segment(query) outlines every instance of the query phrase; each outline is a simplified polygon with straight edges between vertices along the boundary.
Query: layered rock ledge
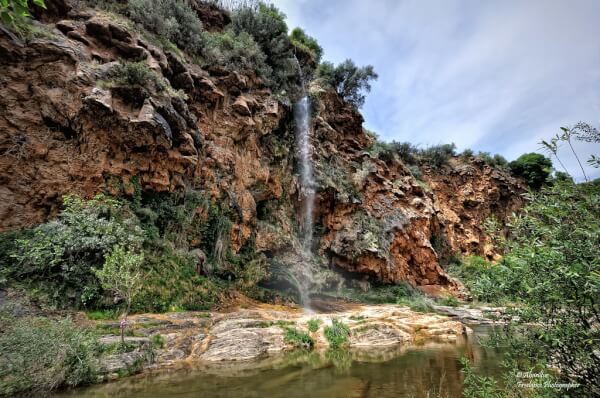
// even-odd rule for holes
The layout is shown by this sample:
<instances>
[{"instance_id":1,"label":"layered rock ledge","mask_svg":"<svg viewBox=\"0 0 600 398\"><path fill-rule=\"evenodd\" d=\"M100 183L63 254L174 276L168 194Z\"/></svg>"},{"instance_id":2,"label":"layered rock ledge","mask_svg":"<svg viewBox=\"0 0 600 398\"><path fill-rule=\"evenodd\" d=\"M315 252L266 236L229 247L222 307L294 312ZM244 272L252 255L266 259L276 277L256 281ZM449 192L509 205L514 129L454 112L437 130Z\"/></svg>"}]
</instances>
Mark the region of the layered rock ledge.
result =
<instances>
[{"instance_id":1,"label":"layered rock ledge","mask_svg":"<svg viewBox=\"0 0 600 398\"><path fill-rule=\"evenodd\" d=\"M314 350L326 350L330 346L324 334L324 327L331 325L333 319L343 322L352 331L347 346L348 350L364 352L384 350L394 351L413 345L428 342L454 343L462 336L470 334L472 330L460 322L443 315L419 313L398 305L353 305L338 312L320 313L310 313L295 309L266 305L261 305L254 308L236 310L224 313L212 312L191 312L137 315L130 318L128 332L134 335L126 338L127 343L136 347L133 351L110 356L102 366L108 380L123 374L123 370L130 370L134 361L138 361L139 369L154 369L177 365L220 366L235 363L255 362L274 358L295 349L294 344L286 339L286 332L290 327L309 334L315 342ZM103 321L96 326L100 329L116 331L118 321ZM319 330L310 333L307 322L312 319L319 321ZM112 343L116 342L117 336L107 335L101 341ZM160 346L152 346L151 341L160 341ZM145 355L148 350L152 354Z\"/></svg>"}]
</instances>

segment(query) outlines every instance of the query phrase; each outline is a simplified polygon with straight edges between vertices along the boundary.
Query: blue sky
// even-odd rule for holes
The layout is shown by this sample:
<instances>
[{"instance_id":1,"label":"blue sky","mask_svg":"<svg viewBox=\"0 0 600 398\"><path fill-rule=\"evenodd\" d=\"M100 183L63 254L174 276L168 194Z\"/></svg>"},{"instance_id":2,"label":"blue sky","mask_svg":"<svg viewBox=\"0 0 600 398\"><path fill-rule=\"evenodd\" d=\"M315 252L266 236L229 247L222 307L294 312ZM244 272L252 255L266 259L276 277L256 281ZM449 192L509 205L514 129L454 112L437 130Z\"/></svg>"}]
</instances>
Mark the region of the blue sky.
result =
<instances>
[{"instance_id":1,"label":"blue sky","mask_svg":"<svg viewBox=\"0 0 600 398\"><path fill-rule=\"evenodd\" d=\"M366 127L377 132L383 140L407 141L424 146L454 141L460 150L467 148L501 154L511 161L524 152L538 151L538 142L559 132L559 126L571 125L582 119L600 128L600 0L409 0L273 0L274 4L287 15L290 28L301 26L323 46L326 59L337 63L351 57L359 65L372 64L379 75L362 110ZM582 174L567 146L561 149L563 161L571 173L579 180ZM576 149L585 160L592 153L600 154L600 144L577 143ZM585 172L600 178L600 170L588 167Z\"/></svg>"}]
</instances>

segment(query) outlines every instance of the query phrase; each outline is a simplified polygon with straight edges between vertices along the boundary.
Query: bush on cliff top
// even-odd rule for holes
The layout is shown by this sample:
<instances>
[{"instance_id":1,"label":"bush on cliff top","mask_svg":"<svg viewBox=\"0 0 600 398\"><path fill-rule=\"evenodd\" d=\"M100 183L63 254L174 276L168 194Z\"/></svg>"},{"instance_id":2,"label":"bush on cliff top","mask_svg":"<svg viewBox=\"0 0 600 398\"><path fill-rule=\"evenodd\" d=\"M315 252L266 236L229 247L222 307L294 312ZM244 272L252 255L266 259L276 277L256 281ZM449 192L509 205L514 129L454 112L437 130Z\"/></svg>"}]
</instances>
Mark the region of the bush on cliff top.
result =
<instances>
[{"instance_id":1,"label":"bush on cliff top","mask_svg":"<svg viewBox=\"0 0 600 398\"><path fill-rule=\"evenodd\" d=\"M238 35L244 32L250 35L262 50L266 57L266 64L271 68L272 72L267 82L278 91L290 92L297 88L299 76L298 64L293 53L284 14L273 5L260 2L252 2L243 4L232 11L232 17L231 30Z\"/></svg>"},{"instance_id":2,"label":"bush on cliff top","mask_svg":"<svg viewBox=\"0 0 600 398\"><path fill-rule=\"evenodd\" d=\"M378 76L371 65L359 67L350 59L348 59L336 66L330 62L324 62L320 64L317 70L317 76L323 83L332 87L342 99L350 104L357 109L361 108L365 101L366 95L371 89L371 80L377 80Z\"/></svg>"},{"instance_id":3,"label":"bush on cliff top","mask_svg":"<svg viewBox=\"0 0 600 398\"><path fill-rule=\"evenodd\" d=\"M128 0L128 13L131 19L139 23L148 30L176 44L181 48L193 54L198 53L202 47L202 33L203 29L202 24L194 10L184 0Z\"/></svg>"},{"instance_id":4,"label":"bush on cliff top","mask_svg":"<svg viewBox=\"0 0 600 398\"><path fill-rule=\"evenodd\" d=\"M532 189L538 189L548 181L552 168L552 164L551 160L543 155L536 153L528 153L522 155L517 159L509 163L509 166L513 174L524 178Z\"/></svg>"},{"instance_id":5,"label":"bush on cliff top","mask_svg":"<svg viewBox=\"0 0 600 398\"><path fill-rule=\"evenodd\" d=\"M319 63L323 54L323 49L319 44L316 39L306 34L302 28L297 27L291 31L290 37L291 43L295 46L300 48L311 55L317 65Z\"/></svg>"}]
</instances>

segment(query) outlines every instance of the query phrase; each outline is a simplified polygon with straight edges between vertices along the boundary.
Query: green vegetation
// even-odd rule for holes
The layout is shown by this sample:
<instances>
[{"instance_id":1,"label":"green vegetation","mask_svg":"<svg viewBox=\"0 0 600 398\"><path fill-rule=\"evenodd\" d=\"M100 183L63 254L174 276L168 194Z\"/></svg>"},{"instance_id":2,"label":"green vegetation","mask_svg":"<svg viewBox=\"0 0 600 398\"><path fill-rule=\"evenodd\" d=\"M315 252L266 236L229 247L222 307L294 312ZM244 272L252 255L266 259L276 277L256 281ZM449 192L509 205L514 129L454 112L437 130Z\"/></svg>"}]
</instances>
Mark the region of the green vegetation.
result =
<instances>
[{"instance_id":1,"label":"green vegetation","mask_svg":"<svg viewBox=\"0 0 600 398\"><path fill-rule=\"evenodd\" d=\"M524 178L532 189L539 189L547 181L552 169L552 163L550 159L538 153L529 153L521 155L518 159L509 163L509 166L513 174Z\"/></svg>"},{"instance_id":2,"label":"green vegetation","mask_svg":"<svg viewBox=\"0 0 600 398\"><path fill-rule=\"evenodd\" d=\"M285 15L273 5L260 2L247 2L234 9L231 14L232 21L231 26L232 31L237 35L244 32L250 35L258 45L266 57L266 63L272 71L266 82L279 92L288 93L294 91L298 84L299 72L288 33L288 29L285 19Z\"/></svg>"},{"instance_id":3,"label":"green vegetation","mask_svg":"<svg viewBox=\"0 0 600 398\"><path fill-rule=\"evenodd\" d=\"M336 319L332 319L332 323L331 326L325 326L324 330L324 334L329 343L330 348L334 349L338 349L346 344L350 335L350 330L347 325L340 321Z\"/></svg>"},{"instance_id":4,"label":"green vegetation","mask_svg":"<svg viewBox=\"0 0 600 398\"><path fill-rule=\"evenodd\" d=\"M511 239L506 241L506 255L500 264L489 265L478 259L471 261L461 269L463 279L477 299L493 302L515 302L513 310L518 317L504 330L503 337L516 358L527 358L526 363L518 362L519 367L552 365L560 370L560 378L582 384L576 393L583 396L593 396L599 394L600 373L598 352L600 337L597 325L600 320L598 299L600 288L600 188L593 184L574 184L568 181L557 181L552 185L530 194L528 206L511 221Z\"/></svg>"},{"instance_id":5,"label":"green vegetation","mask_svg":"<svg viewBox=\"0 0 600 398\"><path fill-rule=\"evenodd\" d=\"M358 67L352 60L348 59L336 66L330 62L324 62L320 64L317 70L317 76L323 84L327 85L333 88L342 99L350 104L357 109L362 107L365 101L365 93L371 92L371 80L376 80L378 76L371 65L363 67Z\"/></svg>"},{"instance_id":6,"label":"green vegetation","mask_svg":"<svg viewBox=\"0 0 600 398\"><path fill-rule=\"evenodd\" d=\"M26 392L33 393L44 393L63 387L71 387L95 381L96 367L96 359L98 344L92 332L78 327L68 319L57 321L46 318L9 318L3 315L0 318L0 395L11 396Z\"/></svg>"},{"instance_id":7,"label":"green vegetation","mask_svg":"<svg viewBox=\"0 0 600 398\"><path fill-rule=\"evenodd\" d=\"M268 264L265 257L256 253L252 238L237 254L230 249L229 236L233 221L237 216L223 203L217 205L199 192L190 190L169 194L142 194L137 190L131 203L100 195L87 201L75 196L64 197L64 207L57 219L28 230L0 235L0 280L3 284L22 288L45 305L63 308L84 308L102 311L114 311L122 303L125 311L168 311L180 309L201 310L210 308L219 301L220 293L230 289L238 289L254 296L266 294L255 285L268 276Z\"/></svg>"},{"instance_id":8,"label":"green vegetation","mask_svg":"<svg viewBox=\"0 0 600 398\"><path fill-rule=\"evenodd\" d=\"M202 24L195 12L188 3L182 0L128 0L127 7L128 16L134 21L140 23L143 27L159 36L167 39L192 54L198 53L202 47L202 33L203 29Z\"/></svg>"},{"instance_id":9,"label":"green vegetation","mask_svg":"<svg viewBox=\"0 0 600 398\"><path fill-rule=\"evenodd\" d=\"M244 31L237 33L231 30L226 30L223 32L204 32L204 46L202 52L203 64L207 66L214 65L221 65L226 69L230 71L240 71L244 72L255 71L258 76L264 79L269 79L272 72L271 68L266 62L266 56L258 45L250 35Z\"/></svg>"},{"instance_id":10,"label":"green vegetation","mask_svg":"<svg viewBox=\"0 0 600 398\"><path fill-rule=\"evenodd\" d=\"M21 36L27 33L27 31L31 29L29 22L29 18L31 15L29 9L30 4L32 4L42 8L46 8L44 0L0 0L0 21Z\"/></svg>"},{"instance_id":11,"label":"green vegetation","mask_svg":"<svg viewBox=\"0 0 600 398\"><path fill-rule=\"evenodd\" d=\"M92 270L105 262L104 258L117 244L125 246L132 250L140 250L143 242L143 231L136 222L135 216L119 201L100 195L88 201L75 196L66 196L63 201L64 208L56 220L37 226L30 232L21 233L23 237L15 240L15 245L9 255L11 259L4 272L11 280L22 281L30 288L47 297L48 301L55 305L79 308L92 307L100 300L100 286Z\"/></svg>"},{"instance_id":12,"label":"green vegetation","mask_svg":"<svg viewBox=\"0 0 600 398\"><path fill-rule=\"evenodd\" d=\"M144 88L151 92L162 91L166 89L166 84L162 77L155 71L151 69L144 61L140 62L123 62L118 64L111 68L109 75L116 83L131 86L139 86Z\"/></svg>"},{"instance_id":13,"label":"green vegetation","mask_svg":"<svg viewBox=\"0 0 600 398\"><path fill-rule=\"evenodd\" d=\"M285 327L286 334L285 335L285 341L291 343L295 346L301 348L308 349L312 349L314 345L314 341L310 335L293 327Z\"/></svg>"},{"instance_id":14,"label":"green vegetation","mask_svg":"<svg viewBox=\"0 0 600 398\"><path fill-rule=\"evenodd\" d=\"M294 46L311 55L311 56L317 65L319 63L323 54L323 49L318 43L316 39L306 34L302 28L297 27L293 29L290 35L290 41Z\"/></svg>"},{"instance_id":15,"label":"green vegetation","mask_svg":"<svg viewBox=\"0 0 600 398\"><path fill-rule=\"evenodd\" d=\"M320 325L320 321L317 319L310 319L307 323L308 330L312 333L316 333L319 329Z\"/></svg>"},{"instance_id":16,"label":"green vegetation","mask_svg":"<svg viewBox=\"0 0 600 398\"><path fill-rule=\"evenodd\" d=\"M103 288L114 293L115 297L125 302L124 317L126 321L134 297L138 294L141 287L142 277L140 268L144 260L143 254L139 254L124 248L120 245L116 245L107 255L104 264L102 268L93 270L101 284ZM124 343L124 336L126 323L123 323L121 330L121 342Z\"/></svg>"}]
</instances>

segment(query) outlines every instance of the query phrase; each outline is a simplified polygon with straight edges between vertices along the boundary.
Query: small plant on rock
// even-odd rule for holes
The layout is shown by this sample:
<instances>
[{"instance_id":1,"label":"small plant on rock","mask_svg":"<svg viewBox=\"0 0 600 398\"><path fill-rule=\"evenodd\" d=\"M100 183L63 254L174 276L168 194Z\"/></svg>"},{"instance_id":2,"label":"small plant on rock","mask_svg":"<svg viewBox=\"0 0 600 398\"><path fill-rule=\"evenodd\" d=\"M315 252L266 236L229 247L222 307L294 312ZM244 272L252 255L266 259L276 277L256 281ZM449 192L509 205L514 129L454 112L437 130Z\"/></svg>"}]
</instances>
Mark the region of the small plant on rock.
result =
<instances>
[{"instance_id":1,"label":"small plant on rock","mask_svg":"<svg viewBox=\"0 0 600 398\"><path fill-rule=\"evenodd\" d=\"M340 321L336 319L332 319L332 323L331 326L326 326L324 331L325 336L329 343L330 348L336 349L346 344L350 335L350 330L347 325Z\"/></svg>"},{"instance_id":2,"label":"small plant on rock","mask_svg":"<svg viewBox=\"0 0 600 398\"><path fill-rule=\"evenodd\" d=\"M299 330L293 327L285 327L286 334L285 337L285 341L293 344L294 346L306 349L312 349L314 346L314 340L305 332Z\"/></svg>"},{"instance_id":3,"label":"small plant on rock","mask_svg":"<svg viewBox=\"0 0 600 398\"><path fill-rule=\"evenodd\" d=\"M317 319L310 319L307 323L308 328L311 333L314 333L318 331L320 325L320 321Z\"/></svg>"}]
</instances>

